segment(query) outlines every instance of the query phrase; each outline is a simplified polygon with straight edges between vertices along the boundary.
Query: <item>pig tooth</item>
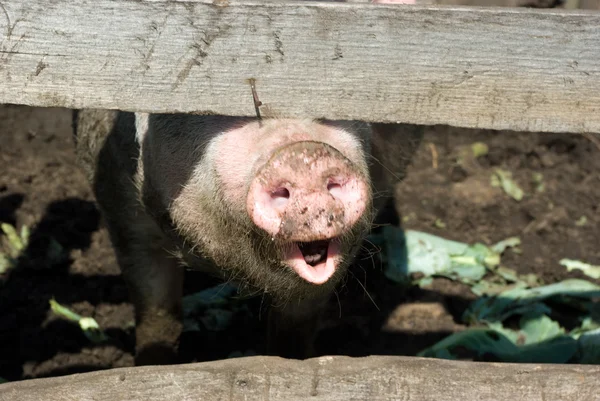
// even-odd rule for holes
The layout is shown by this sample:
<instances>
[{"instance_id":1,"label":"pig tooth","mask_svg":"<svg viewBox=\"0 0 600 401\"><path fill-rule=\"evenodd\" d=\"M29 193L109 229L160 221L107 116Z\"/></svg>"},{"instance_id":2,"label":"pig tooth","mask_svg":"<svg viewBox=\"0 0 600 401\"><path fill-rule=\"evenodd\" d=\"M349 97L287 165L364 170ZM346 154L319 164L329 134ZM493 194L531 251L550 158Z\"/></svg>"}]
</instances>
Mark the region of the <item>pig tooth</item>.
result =
<instances>
[{"instance_id":1,"label":"pig tooth","mask_svg":"<svg viewBox=\"0 0 600 401\"><path fill-rule=\"evenodd\" d=\"M312 265L316 264L320 261L321 257L320 255L316 254L312 255L306 255L304 258L307 264Z\"/></svg>"},{"instance_id":2,"label":"pig tooth","mask_svg":"<svg viewBox=\"0 0 600 401\"><path fill-rule=\"evenodd\" d=\"M306 263L313 266L323 261L326 257L327 248L323 248L318 251L318 253L303 256L306 262Z\"/></svg>"}]
</instances>

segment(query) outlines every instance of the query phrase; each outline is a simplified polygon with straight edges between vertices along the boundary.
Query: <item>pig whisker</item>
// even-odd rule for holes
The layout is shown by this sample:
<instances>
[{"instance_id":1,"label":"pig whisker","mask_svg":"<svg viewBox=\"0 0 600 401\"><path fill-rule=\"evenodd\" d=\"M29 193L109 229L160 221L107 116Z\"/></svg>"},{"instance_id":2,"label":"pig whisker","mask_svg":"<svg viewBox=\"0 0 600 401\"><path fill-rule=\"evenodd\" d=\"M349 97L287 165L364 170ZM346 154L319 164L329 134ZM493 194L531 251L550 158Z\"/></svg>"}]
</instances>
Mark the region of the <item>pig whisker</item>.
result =
<instances>
[{"instance_id":1,"label":"pig whisker","mask_svg":"<svg viewBox=\"0 0 600 401\"><path fill-rule=\"evenodd\" d=\"M265 292L262 292L261 300L259 308L259 317L258 315L259 321L262 321L262 315L264 302L266 294Z\"/></svg>"},{"instance_id":2,"label":"pig whisker","mask_svg":"<svg viewBox=\"0 0 600 401\"><path fill-rule=\"evenodd\" d=\"M367 254L360 260L366 260L371 259L373 262L374 265L374 256L380 253L381 251L382 250L372 251L371 249L367 248L360 248Z\"/></svg>"},{"instance_id":3,"label":"pig whisker","mask_svg":"<svg viewBox=\"0 0 600 401\"><path fill-rule=\"evenodd\" d=\"M264 298L268 293L268 289L262 290L258 288L257 288L253 291L249 292L249 297L253 297L259 295ZM252 288L254 288L253 286Z\"/></svg>"},{"instance_id":4,"label":"pig whisker","mask_svg":"<svg viewBox=\"0 0 600 401\"><path fill-rule=\"evenodd\" d=\"M351 272L349 272L357 281L359 285L360 285L364 292L375 307L379 312L380 310L380 309L374 300L368 292L366 288L360 280Z\"/></svg>"},{"instance_id":5,"label":"pig whisker","mask_svg":"<svg viewBox=\"0 0 600 401\"><path fill-rule=\"evenodd\" d=\"M375 253L374 253L370 255L370 259L372 264L373 270L376 270L375 262L375 258L374 257ZM366 271L365 273L365 282L366 280Z\"/></svg>"},{"instance_id":6,"label":"pig whisker","mask_svg":"<svg viewBox=\"0 0 600 401\"><path fill-rule=\"evenodd\" d=\"M229 273L227 278L225 281L226 284L231 284L235 282L240 276L241 275L237 272L233 271L229 271Z\"/></svg>"},{"instance_id":7,"label":"pig whisker","mask_svg":"<svg viewBox=\"0 0 600 401\"><path fill-rule=\"evenodd\" d=\"M372 196L373 198L374 199L386 197L390 197L393 195L393 191L380 191L376 192L374 191Z\"/></svg>"},{"instance_id":8,"label":"pig whisker","mask_svg":"<svg viewBox=\"0 0 600 401\"><path fill-rule=\"evenodd\" d=\"M166 253L169 258L177 259L179 263L180 266L185 266L185 263L181 260L180 259L180 255L179 250L166 248L167 247L162 247L162 250Z\"/></svg>"},{"instance_id":9,"label":"pig whisker","mask_svg":"<svg viewBox=\"0 0 600 401\"><path fill-rule=\"evenodd\" d=\"M338 318L341 318L342 316L342 307L339 296L338 291L334 289L334 293L337 301L339 313Z\"/></svg>"},{"instance_id":10,"label":"pig whisker","mask_svg":"<svg viewBox=\"0 0 600 401\"><path fill-rule=\"evenodd\" d=\"M391 224L389 223L377 223L373 222L372 224L371 222L371 230L375 229L375 228L391 226Z\"/></svg>"},{"instance_id":11,"label":"pig whisker","mask_svg":"<svg viewBox=\"0 0 600 401\"><path fill-rule=\"evenodd\" d=\"M346 288L348 281L347 275L345 274L340 280L340 282L338 286L338 288L342 289Z\"/></svg>"},{"instance_id":12,"label":"pig whisker","mask_svg":"<svg viewBox=\"0 0 600 401\"><path fill-rule=\"evenodd\" d=\"M367 238L365 238L364 241L365 242L372 246L372 247L377 249L377 253L381 252L381 248L377 246L373 243ZM362 245L362 249L366 251L370 250Z\"/></svg>"},{"instance_id":13,"label":"pig whisker","mask_svg":"<svg viewBox=\"0 0 600 401\"><path fill-rule=\"evenodd\" d=\"M271 307L278 308L282 308L289 303L289 296L288 299L284 300L285 299L281 298L281 303L278 304L274 302L277 300L274 298L271 299Z\"/></svg>"},{"instance_id":14,"label":"pig whisker","mask_svg":"<svg viewBox=\"0 0 600 401\"><path fill-rule=\"evenodd\" d=\"M364 282L366 283L367 278L367 274L365 269L359 264L357 267L361 269L364 275ZM374 264L373 267L374 269Z\"/></svg>"},{"instance_id":15,"label":"pig whisker","mask_svg":"<svg viewBox=\"0 0 600 401\"><path fill-rule=\"evenodd\" d=\"M380 165L396 179L399 181L403 180L400 177L387 167L379 160L375 157L372 155L368 155L368 158L376 162Z\"/></svg>"}]
</instances>

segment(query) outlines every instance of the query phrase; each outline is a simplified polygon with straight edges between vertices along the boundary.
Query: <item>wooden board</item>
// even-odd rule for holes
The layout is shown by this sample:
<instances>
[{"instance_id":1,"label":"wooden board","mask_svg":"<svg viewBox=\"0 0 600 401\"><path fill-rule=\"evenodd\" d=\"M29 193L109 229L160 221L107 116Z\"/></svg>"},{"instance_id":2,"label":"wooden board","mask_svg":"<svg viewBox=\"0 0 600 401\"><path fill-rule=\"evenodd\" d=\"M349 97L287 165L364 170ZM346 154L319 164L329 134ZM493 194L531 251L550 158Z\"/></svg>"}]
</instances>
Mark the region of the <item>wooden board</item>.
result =
<instances>
[{"instance_id":1,"label":"wooden board","mask_svg":"<svg viewBox=\"0 0 600 401\"><path fill-rule=\"evenodd\" d=\"M210 400L237 400L304 401L309 400L434 401L595 401L600 400L600 366L478 363L404 357L380 356L353 358L337 356L300 361L269 357L252 357L186 365L124 368L53 378L31 380L0 385L0 401L33 401L86 400L111 401L138 400L149 401Z\"/></svg>"},{"instance_id":2,"label":"wooden board","mask_svg":"<svg viewBox=\"0 0 600 401\"><path fill-rule=\"evenodd\" d=\"M3 0L0 6L0 102L78 108L105 108L152 112L188 112L254 116L250 80L255 80L263 116L354 119L531 131L600 132L600 13L590 11L444 7L436 6L295 2L291 3L248 1L139 1Z\"/></svg>"}]
</instances>

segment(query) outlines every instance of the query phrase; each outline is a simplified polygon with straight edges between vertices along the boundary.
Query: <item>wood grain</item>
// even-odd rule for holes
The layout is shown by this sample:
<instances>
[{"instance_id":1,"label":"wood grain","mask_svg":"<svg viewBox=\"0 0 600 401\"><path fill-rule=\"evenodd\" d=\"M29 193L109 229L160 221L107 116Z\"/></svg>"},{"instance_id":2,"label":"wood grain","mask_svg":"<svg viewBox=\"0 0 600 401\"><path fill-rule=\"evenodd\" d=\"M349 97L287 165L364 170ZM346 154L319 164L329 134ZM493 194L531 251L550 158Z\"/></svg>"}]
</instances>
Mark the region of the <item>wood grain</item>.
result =
<instances>
[{"instance_id":1,"label":"wood grain","mask_svg":"<svg viewBox=\"0 0 600 401\"><path fill-rule=\"evenodd\" d=\"M254 78L264 116L352 119L530 131L600 132L600 14L592 11L479 8L444 6L242 1L132 1L2 0L0 7L0 102L42 106L57 106L75 108L104 108L151 112L188 112L251 116L255 114L249 81Z\"/></svg>"},{"instance_id":2,"label":"wood grain","mask_svg":"<svg viewBox=\"0 0 600 401\"><path fill-rule=\"evenodd\" d=\"M300 361L269 357L251 357L187 365L122 368L61 377L0 384L0 401L36 401L83 400L112 401L137 400L151 401L208 400L259 400L282 401L331 400L448 401L470 400L485 401L600 401L600 366L479 363L405 357L379 356L356 358L336 356Z\"/></svg>"}]
</instances>

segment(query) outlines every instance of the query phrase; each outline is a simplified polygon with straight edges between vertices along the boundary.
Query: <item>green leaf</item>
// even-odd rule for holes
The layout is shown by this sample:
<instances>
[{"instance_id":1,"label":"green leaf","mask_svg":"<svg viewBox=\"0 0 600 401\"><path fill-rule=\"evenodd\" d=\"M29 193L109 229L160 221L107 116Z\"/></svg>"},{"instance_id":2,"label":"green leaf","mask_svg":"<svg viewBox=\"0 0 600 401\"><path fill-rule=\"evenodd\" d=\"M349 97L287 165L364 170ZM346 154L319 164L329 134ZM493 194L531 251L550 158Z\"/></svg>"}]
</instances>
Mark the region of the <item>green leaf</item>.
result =
<instances>
[{"instance_id":1,"label":"green leaf","mask_svg":"<svg viewBox=\"0 0 600 401\"><path fill-rule=\"evenodd\" d=\"M52 311L58 315L63 317L67 319L78 323L82 316L81 316L67 308L58 303L55 299L50 299L49 302Z\"/></svg>"},{"instance_id":2,"label":"green leaf","mask_svg":"<svg viewBox=\"0 0 600 401\"><path fill-rule=\"evenodd\" d=\"M535 314L529 314L522 317L520 323L521 331L524 335L525 340L525 344L531 344L538 343L564 335L565 331L559 324L548 317L547 315L543 314L535 316Z\"/></svg>"},{"instance_id":3,"label":"green leaf","mask_svg":"<svg viewBox=\"0 0 600 401\"><path fill-rule=\"evenodd\" d=\"M53 238L50 238L46 252L46 257L49 265L52 266L59 264L67 260L68 256L63 247L60 243Z\"/></svg>"},{"instance_id":4,"label":"green leaf","mask_svg":"<svg viewBox=\"0 0 600 401\"><path fill-rule=\"evenodd\" d=\"M577 339L584 333L595 330L600 329L600 323L594 321L591 316L587 316L583 318L582 323L579 327L574 328L569 334L573 338Z\"/></svg>"},{"instance_id":5,"label":"green leaf","mask_svg":"<svg viewBox=\"0 0 600 401\"><path fill-rule=\"evenodd\" d=\"M509 328L505 328L501 322L491 322L486 325L491 329L497 332L502 334L509 339L514 345L523 344L523 340L522 335L519 331L510 329Z\"/></svg>"},{"instance_id":6,"label":"green leaf","mask_svg":"<svg viewBox=\"0 0 600 401\"><path fill-rule=\"evenodd\" d=\"M108 340L108 338L100 328L97 322L92 317L83 317L58 303L54 298L49 301L52 312L53 311L58 315L71 321L78 323L84 334L89 340L95 343L99 343Z\"/></svg>"},{"instance_id":7,"label":"green leaf","mask_svg":"<svg viewBox=\"0 0 600 401\"><path fill-rule=\"evenodd\" d=\"M480 356L489 353L496 355L504 355L511 354L517 351L517 347L503 334L491 329L485 329L475 328L452 334L430 347L418 353L417 356L426 357L441 357L445 354L453 355L452 352L456 347L463 347L476 353Z\"/></svg>"},{"instance_id":8,"label":"green leaf","mask_svg":"<svg viewBox=\"0 0 600 401\"><path fill-rule=\"evenodd\" d=\"M21 240L24 245L25 246L27 246L29 244L30 232L29 227L25 225L24 224L21 228L20 235Z\"/></svg>"},{"instance_id":9,"label":"green leaf","mask_svg":"<svg viewBox=\"0 0 600 401\"><path fill-rule=\"evenodd\" d=\"M493 295L498 293L504 290L505 288L504 284L493 283L493 282L486 280L482 280L471 287L471 291L476 295L480 296L487 295Z\"/></svg>"},{"instance_id":10,"label":"green leaf","mask_svg":"<svg viewBox=\"0 0 600 401\"><path fill-rule=\"evenodd\" d=\"M448 355L454 356L453 351L459 347L468 349L480 357L489 354L493 355L503 362L536 363L564 363L570 360L577 351L577 341L569 337L563 336L539 343L522 346L517 346L514 341L519 340L512 332L506 329L499 330L475 328L451 335L431 347L420 352L417 356L441 358Z\"/></svg>"},{"instance_id":11,"label":"green leaf","mask_svg":"<svg viewBox=\"0 0 600 401\"><path fill-rule=\"evenodd\" d=\"M569 297L588 299L600 296L600 287L588 281L575 279L570 279L564 281L540 287L526 289L524 283L518 283L516 287L501 293L493 297L482 297L473 302L465 312L463 317L467 322L490 321L502 321L515 314L524 314L530 312L534 312L538 313L542 310L550 308L543 306L540 302L550 297L561 296L566 296L566 298L557 298L556 301L568 302Z\"/></svg>"},{"instance_id":12,"label":"green leaf","mask_svg":"<svg viewBox=\"0 0 600 401\"><path fill-rule=\"evenodd\" d=\"M462 265L455 265L450 269L446 272L441 272L437 275L444 277L471 285L481 280L484 275L486 274L486 270L484 266L479 264L466 264Z\"/></svg>"},{"instance_id":13,"label":"green leaf","mask_svg":"<svg viewBox=\"0 0 600 401\"><path fill-rule=\"evenodd\" d=\"M433 283L433 278L431 277L424 277L419 280L418 280L416 284L421 288L427 287Z\"/></svg>"},{"instance_id":14,"label":"green leaf","mask_svg":"<svg viewBox=\"0 0 600 401\"><path fill-rule=\"evenodd\" d=\"M396 227L389 226L383 227L381 235L373 235L369 237L372 243L383 246L382 258L386 263L384 272L387 278L400 283L405 283L411 273L420 273L426 276L439 276L462 282L469 285L474 285L484 277L488 269L494 269L499 266L501 253L507 248L519 245L521 240L515 237L504 240L491 247L478 243L472 245L446 239L427 233L410 230L404 231Z\"/></svg>"},{"instance_id":15,"label":"green leaf","mask_svg":"<svg viewBox=\"0 0 600 401\"><path fill-rule=\"evenodd\" d=\"M534 288L527 290L525 297L543 299L551 296L560 295L568 295L574 297L586 298L587 299L600 296L600 286L588 281L579 279L568 279L563 281L540 287Z\"/></svg>"},{"instance_id":16,"label":"green leaf","mask_svg":"<svg viewBox=\"0 0 600 401\"><path fill-rule=\"evenodd\" d=\"M518 347L518 352L507 356L502 360L506 362L527 363L546 363L563 364L568 362L576 355L578 347L577 341L572 338L565 336L561 336L540 343L536 343Z\"/></svg>"},{"instance_id":17,"label":"green leaf","mask_svg":"<svg viewBox=\"0 0 600 401\"><path fill-rule=\"evenodd\" d=\"M492 251L499 254L503 253L507 248L513 248L518 246L521 245L521 239L518 237L511 237L504 240L500 241L491 247Z\"/></svg>"},{"instance_id":18,"label":"green leaf","mask_svg":"<svg viewBox=\"0 0 600 401\"><path fill-rule=\"evenodd\" d=\"M522 285L522 283L508 284L504 281L498 282L491 280L483 279L471 287L471 290L475 295L482 296L484 295L491 296L497 295L509 289L514 288L518 285Z\"/></svg>"},{"instance_id":19,"label":"green leaf","mask_svg":"<svg viewBox=\"0 0 600 401\"><path fill-rule=\"evenodd\" d=\"M8 240L11 247L11 257L17 257L21 251L25 248L26 244L22 240L17 233L15 227L7 223L2 223L0 226L2 230L6 235Z\"/></svg>"},{"instance_id":20,"label":"green leaf","mask_svg":"<svg viewBox=\"0 0 600 401\"><path fill-rule=\"evenodd\" d=\"M578 338L578 354L579 356L578 363L587 364L600 364L600 329L595 329L597 330L590 331L583 334Z\"/></svg>"},{"instance_id":21,"label":"green leaf","mask_svg":"<svg viewBox=\"0 0 600 401\"><path fill-rule=\"evenodd\" d=\"M183 312L185 317L193 313L197 310L221 305L225 305L229 303L232 296L238 291L238 287L228 283L224 283L184 297L183 300Z\"/></svg>"},{"instance_id":22,"label":"green leaf","mask_svg":"<svg viewBox=\"0 0 600 401\"><path fill-rule=\"evenodd\" d=\"M434 223L434 226L437 228L442 229L446 228L446 225L441 219L437 218Z\"/></svg>"},{"instance_id":23,"label":"green leaf","mask_svg":"<svg viewBox=\"0 0 600 401\"><path fill-rule=\"evenodd\" d=\"M519 282L525 283L528 287L537 287L542 284L541 279L536 275L532 273L528 273L530 274L519 275Z\"/></svg>"},{"instance_id":24,"label":"green leaf","mask_svg":"<svg viewBox=\"0 0 600 401\"><path fill-rule=\"evenodd\" d=\"M496 322L500 322L505 320L514 315L535 314L544 314L551 313L551 309L543 303L539 302L520 304L506 298L495 298L482 297L472 303L469 307L463 314L463 320L470 324Z\"/></svg>"},{"instance_id":25,"label":"green leaf","mask_svg":"<svg viewBox=\"0 0 600 401\"><path fill-rule=\"evenodd\" d=\"M407 284L409 276L408 267L408 258L405 232L399 228L387 226L382 229L382 244L386 262L384 273L387 278L398 283L405 285Z\"/></svg>"},{"instance_id":26,"label":"green leaf","mask_svg":"<svg viewBox=\"0 0 600 401\"><path fill-rule=\"evenodd\" d=\"M539 173L533 173L532 178L533 183L535 187L536 192L543 192L545 189L544 179L543 174Z\"/></svg>"},{"instance_id":27,"label":"green leaf","mask_svg":"<svg viewBox=\"0 0 600 401\"><path fill-rule=\"evenodd\" d=\"M2 253L0 253L0 274L3 274L7 272L12 266L11 260L6 256Z\"/></svg>"},{"instance_id":28,"label":"green leaf","mask_svg":"<svg viewBox=\"0 0 600 401\"><path fill-rule=\"evenodd\" d=\"M573 270L580 270L589 277L596 279L600 279L600 266L593 265L576 260L566 259L562 259L559 263L567 268L569 272Z\"/></svg>"},{"instance_id":29,"label":"green leaf","mask_svg":"<svg viewBox=\"0 0 600 401\"><path fill-rule=\"evenodd\" d=\"M213 331L222 331L229 327L236 311L236 305L242 299L235 297L238 292L238 287L229 283L224 283L187 296L183 298L184 332L208 330Z\"/></svg>"},{"instance_id":30,"label":"green leaf","mask_svg":"<svg viewBox=\"0 0 600 401\"><path fill-rule=\"evenodd\" d=\"M231 325L232 318L234 315L233 311L222 309L210 308L205 311L203 316L200 319L207 330L216 331L222 331Z\"/></svg>"},{"instance_id":31,"label":"green leaf","mask_svg":"<svg viewBox=\"0 0 600 401\"><path fill-rule=\"evenodd\" d=\"M489 150L488 145L482 142L476 142L471 145L471 149L474 157L477 158L488 154Z\"/></svg>"},{"instance_id":32,"label":"green leaf","mask_svg":"<svg viewBox=\"0 0 600 401\"><path fill-rule=\"evenodd\" d=\"M404 233L406 240L406 246L408 253L408 273L419 272L429 276L442 273L452 276L460 276L461 270L472 279L474 272L465 266L483 267L481 262L491 254L486 248L482 248L477 245L471 247L467 244L449 240L426 233L408 230ZM481 276L485 273L485 269L478 269ZM456 273L453 269L457 269Z\"/></svg>"},{"instance_id":33,"label":"green leaf","mask_svg":"<svg viewBox=\"0 0 600 401\"><path fill-rule=\"evenodd\" d=\"M504 191L507 194L517 201L521 201L524 195L523 191L513 179L512 177L512 173L508 171L500 169L496 169L492 177L491 184L496 187L501 187Z\"/></svg>"},{"instance_id":34,"label":"green leaf","mask_svg":"<svg viewBox=\"0 0 600 401\"><path fill-rule=\"evenodd\" d=\"M519 281L519 277L515 270L511 269L501 266L498 267L498 268L494 270L494 272L505 280L509 282L517 282Z\"/></svg>"}]
</instances>

